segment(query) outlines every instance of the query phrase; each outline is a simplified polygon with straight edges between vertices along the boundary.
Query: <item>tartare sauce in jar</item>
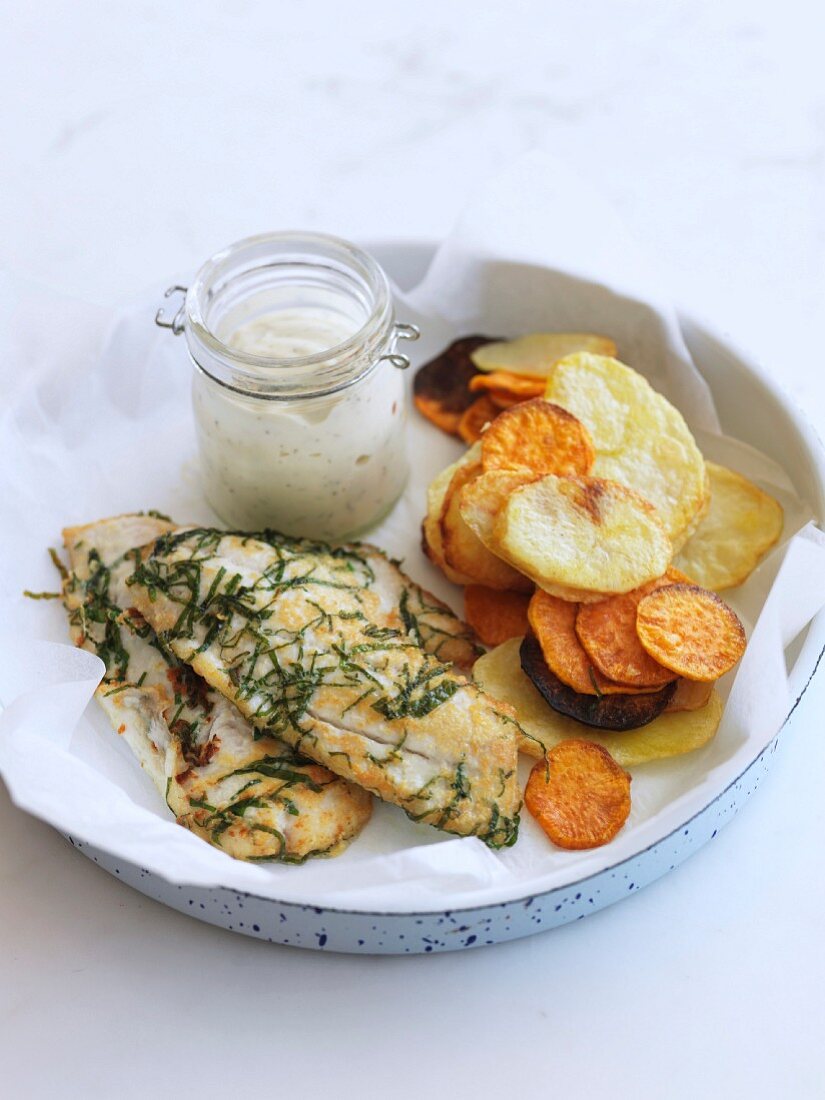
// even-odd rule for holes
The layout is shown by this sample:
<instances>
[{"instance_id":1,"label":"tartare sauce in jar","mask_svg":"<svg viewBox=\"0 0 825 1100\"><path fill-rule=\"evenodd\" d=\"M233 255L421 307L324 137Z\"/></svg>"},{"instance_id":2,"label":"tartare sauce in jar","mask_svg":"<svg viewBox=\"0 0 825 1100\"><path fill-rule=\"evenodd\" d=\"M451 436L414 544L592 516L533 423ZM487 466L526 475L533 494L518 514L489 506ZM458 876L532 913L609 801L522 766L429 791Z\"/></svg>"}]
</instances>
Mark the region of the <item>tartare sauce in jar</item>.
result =
<instances>
[{"instance_id":1,"label":"tartare sauce in jar","mask_svg":"<svg viewBox=\"0 0 825 1100\"><path fill-rule=\"evenodd\" d=\"M298 233L282 233L246 239L218 254L200 269L171 328L184 333L194 366L193 401L205 493L213 509L228 526L242 530L275 529L290 534L336 541L363 532L386 514L402 491L408 474L405 439L406 397L403 369L409 361L395 350L397 339L415 339L416 329L396 323L389 284L377 262L353 245L333 237Z\"/></svg>"}]
</instances>

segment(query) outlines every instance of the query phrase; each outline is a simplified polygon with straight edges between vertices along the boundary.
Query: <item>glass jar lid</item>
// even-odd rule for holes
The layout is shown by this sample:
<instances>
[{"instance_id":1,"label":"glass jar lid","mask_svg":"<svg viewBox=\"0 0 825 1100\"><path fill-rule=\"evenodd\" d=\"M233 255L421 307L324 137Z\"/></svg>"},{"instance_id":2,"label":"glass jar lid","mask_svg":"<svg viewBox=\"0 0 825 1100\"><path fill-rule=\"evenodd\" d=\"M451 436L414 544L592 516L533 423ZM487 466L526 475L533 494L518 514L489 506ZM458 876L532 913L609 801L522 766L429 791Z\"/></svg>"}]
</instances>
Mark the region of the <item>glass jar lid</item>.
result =
<instances>
[{"instance_id":1,"label":"glass jar lid","mask_svg":"<svg viewBox=\"0 0 825 1100\"><path fill-rule=\"evenodd\" d=\"M415 326L396 324L390 286L383 269L367 253L347 241L330 235L292 231L251 236L218 252L200 268L190 288L172 287L166 294L185 293L184 302L171 322L160 309L155 322L179 334L185 332L189 351L196 366L218 384L238 393L268 400L291 399L328 394L350 386L386 360L403 370L410 361L395 351L396 340L418 338ZM335 342L305 354L271 355L245 349L233 336L257 318L287 310L318 311L333 322L329 328Z\"/></svg>"}]
</instances>

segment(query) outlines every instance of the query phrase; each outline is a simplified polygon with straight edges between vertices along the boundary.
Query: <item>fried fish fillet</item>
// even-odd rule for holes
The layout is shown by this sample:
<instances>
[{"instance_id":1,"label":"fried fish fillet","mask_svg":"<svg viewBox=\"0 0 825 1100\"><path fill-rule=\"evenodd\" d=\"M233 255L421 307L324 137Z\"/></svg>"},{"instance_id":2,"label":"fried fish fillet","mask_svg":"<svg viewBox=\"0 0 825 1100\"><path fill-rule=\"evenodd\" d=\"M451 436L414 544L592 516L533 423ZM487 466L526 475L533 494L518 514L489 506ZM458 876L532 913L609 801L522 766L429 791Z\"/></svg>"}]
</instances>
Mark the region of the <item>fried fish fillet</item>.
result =
<instances>
[{"instance_id":1,"label":"fried fish fillet","mask_svg":"<svg viewBox=\"0 0 825 1100\"><path fill-rule=\"evenodd\" d=\"M384 556L367 546L332 547L272 536L243 536L201 527L164 534L146 552L129 581L133 603L169 647L212 686L234 702L256 727L269 729L301 752L387 801L400 805L411 818L460 835L476 835L493 848L513 842L517 834L520 794L516 780L517 726L511 714L442 660L456 643L431 635L432 619L412 609L414 585Z\"/></svg>"},{"instance_id":2,"label":"fried fish fillet","mask_svg":"<svg viewBox=\"0 0 825 1100\"><path fill-rule=\"evenodd\" d=\"M239 859L301 862L312 856L338 854L360 831L370 817L372 801L369 794L301 756L285 742L253 728L236 707L208 685L160 643L151 627L131 607L131 591L124 582L140 559L136 547L175 529L172 524L150 516L126 515L63 531L71 570L63 585L73 641L99 655L106 664L106 676L95 694L115 729L124 737L182 825Z\"/></svg>"}]
</instances>

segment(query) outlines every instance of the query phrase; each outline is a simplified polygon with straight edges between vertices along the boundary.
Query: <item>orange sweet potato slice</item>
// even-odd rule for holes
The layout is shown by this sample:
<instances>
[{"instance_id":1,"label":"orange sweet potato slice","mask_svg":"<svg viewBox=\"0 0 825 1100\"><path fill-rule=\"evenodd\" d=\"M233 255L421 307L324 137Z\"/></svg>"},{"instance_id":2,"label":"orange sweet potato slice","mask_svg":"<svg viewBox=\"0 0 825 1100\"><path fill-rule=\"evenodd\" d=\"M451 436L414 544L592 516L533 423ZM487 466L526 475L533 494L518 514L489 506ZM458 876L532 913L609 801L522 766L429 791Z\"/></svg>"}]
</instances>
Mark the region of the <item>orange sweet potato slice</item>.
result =
<instances>
[{"instance_id":1,"label":"orange sweet potato slice","mask_svg":"<svg viewBox=\"0 0 825 1100\"><path fill-rule=\"evenodd\" d=\"M499 410L505 410L524 402L529 398L518 397L507 391L495 390L490 390L489 393L490 398Z\"/></svg>"},{"instance_id":2,"label":"orange sweet potato slice","mask_svg":"<svg viewBox=\"0 0 825 1100\"><path fill-rule=\"evenodd\" d=\"M602 674L610 679L638 687L660 687L676 678L675 674L650 656L643 647L636 632L636 618L638 605L648 594L665 585L673 583L666 574L627 593L596 602L582 605L577 615L575 629L579 640L591 661Z\"/></svg>"},{"instance_id":3,"label":"orange sweet potato slice","mask_svg":"<svg viewBox=\"0 0 825 1100\"><path fill-rule=\"evenodd\" d=\"M540 475L555 474L560 476L583 475L588 473L595 459L595 453L589 434L583 424L567 411L541 398L536 398L521 403L501 413L485 434L482 443L482 461L484 470L526 467Z\"/></svg>"},{"instance_id":4,"label":"orange sweet potato slice","mask_svg":"<svg viewBox=\"0 0 825 1100\"><path fill-rule=\"evenodd\" d=\"M523 637L529 628L527 613L529 598L527 594L492 589L481 585L469 585L464 590L465 606L465 618L483 643L489 646L497 646L514 637Z\"/></svg>"},{"instance_id":5,"label":"orange sweet potato slice","mask_svg":"<svg viewBox=\"0 0 825 1100\"><path fill-rule=\"evenodd\" d=\"M468 336L455 341L434 358L419 368L415 376L413 387L415 405L424 416L442 430L450 434L458 435L458 426L462 415L476 398L469 388L470 382L479 372L470 359L471 352L489 342L489 338L480 336Z\"/></svg>"},{"instance_id":6,"label":"orange sweet potato slice","mask_svg":"<svg viewBox=\"0 0 825 1100\"><path fill-rule=\"evenodd\" d=\"M469 385L471 392L489 392L498 394L502 397L509 395L516 401L522 401L543 396L546 388L546 380L542 378L526 377L504 371L495 371L488 373L480 373L471 379Z\"/></svg>"},{"instance_id":7,"label":"orange sweet potato slice","mask_svg":"<svg viewBox=\"0 0 825 1100\"><path fill-rule=\"evenodd\" d=\"M662 665L687 679L701 681L715 680L733 667L743 654L746 644L744 628L734 611L713 592L691 584L678 584L661 588L645 596L638 605L636 623L638 637L646 652Z\"/></svg>"},{"instance_id":8,"label":"orange sweet potato slice","mask_svg":"<svg viewBox=\"0 0 825 1100\"><path fill-rule=\"evenodd\" d=\"M461 438L470 445L480 439L487 424L492 422L499 414L500 410L488 393L476 399L464 412L458 423L458 433Z\"/></svg>"},{"instance_id":9,"label":"orange sweet potato slice","mask_svg":"<svg viewBox=\"0 0 825 1100\"><path fill-rule=\"evenodd\" d=\"M655 692L593 695L576 692L557 677L547 665L538 641L531 632L521 641L520 658L522 669L552 709L585 724L599 729L621 731L633 729L646 725L664 711L676 691L674 682Z\"/></svg>"},{"instance_id":10,"label":"orange sweet potato slice","mask_svg":"<svg viewBox=\"0 0 825 1100\"><path fill-rule=\"evenodd\" d=\"M579 639L575 628L579 605L559 598L537 589L531 598L527 614L530 626L538 641L548 667L562 682L579 694L592 695L633 693L633 689L607 678L594 665Z\"/></svg>"},{"instance_id":11,"label":"orange sweet potato slice","mask_svg":"<svg viewBox=\"0 0 825 1100\"><path fill-rule=\"evenodd\" d=\"M625 824L631 809L631 776L616 763L606 749L590 741L573 738L564 740L549 751L544 761L538 761L532 770L525 791L525 805L551 841L560 848L575 850L595 848L610 842Z\"/></svg>"}]
</instances>

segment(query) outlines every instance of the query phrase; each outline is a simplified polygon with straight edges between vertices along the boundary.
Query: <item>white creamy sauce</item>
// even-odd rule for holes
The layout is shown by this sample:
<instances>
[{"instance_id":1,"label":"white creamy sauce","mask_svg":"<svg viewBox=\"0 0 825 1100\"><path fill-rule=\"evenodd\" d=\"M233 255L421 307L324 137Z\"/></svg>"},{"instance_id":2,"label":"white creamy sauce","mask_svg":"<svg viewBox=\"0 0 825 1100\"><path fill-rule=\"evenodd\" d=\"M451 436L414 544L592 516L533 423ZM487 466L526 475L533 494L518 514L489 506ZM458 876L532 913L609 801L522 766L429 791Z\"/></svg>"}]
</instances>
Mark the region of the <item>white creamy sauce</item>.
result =
<instances>
[{"instance_id":1,"label":"white creamy sauce","mask_svg":"<svg viewBox=\"0 0 825 1100\"><path fill-rule=\"evenodd\" d=\"M359 326L353 319L335 311L309 307L299 307L269 312L238 325L226 338L228 345L242 352L274 358L292 358L319 353L332 348L351 337Z\"/></svg>"},{"instance_id":2,"label":"white creamy sauce","mask_svg":"<svg viewBox=\"0 0 825 1100\"><path fill-rule=\"evenodd\" d=\"M228 391L198 371L194 379L193 398L207 498L223 520L232 527L253 531L269 526L288 534L335 540L358 533L381 518L399 496L406 479L404 378L401 372L385 362L377 365L367 376L335 394L319 397L269 401ZM354 320L333 310L297 307L263 314L238 325L221 339L239 351L271 357L288 358L328 350L352 335L358 326Z\"/></svg>"}]
</instances>

